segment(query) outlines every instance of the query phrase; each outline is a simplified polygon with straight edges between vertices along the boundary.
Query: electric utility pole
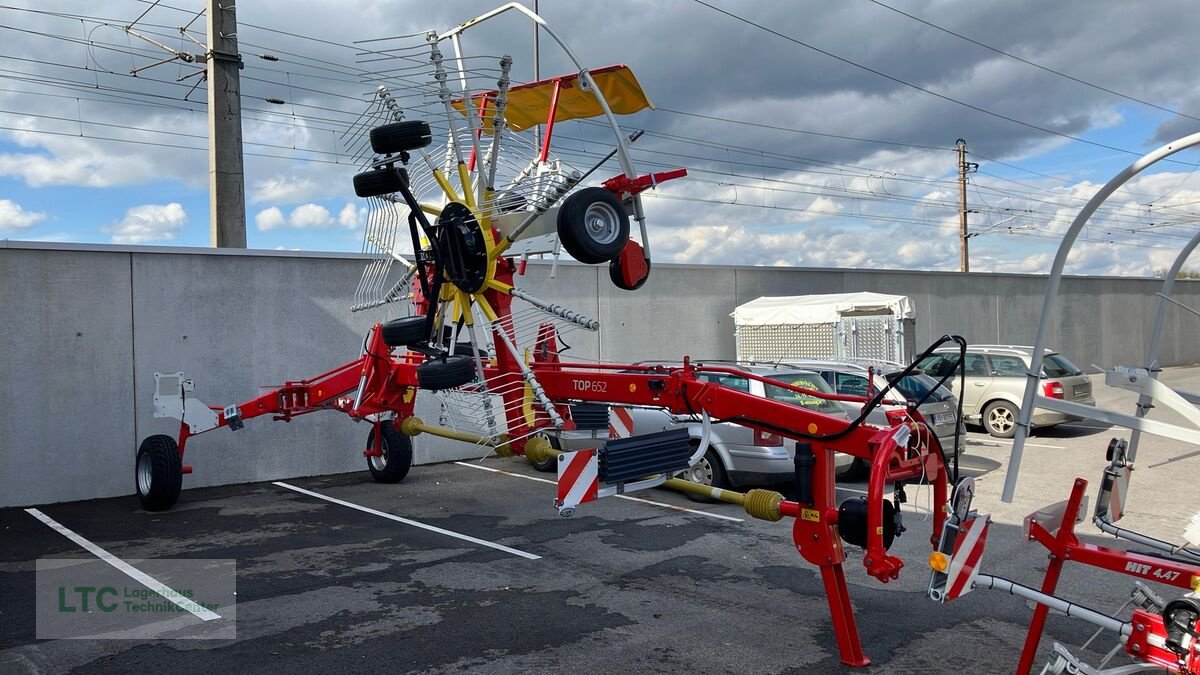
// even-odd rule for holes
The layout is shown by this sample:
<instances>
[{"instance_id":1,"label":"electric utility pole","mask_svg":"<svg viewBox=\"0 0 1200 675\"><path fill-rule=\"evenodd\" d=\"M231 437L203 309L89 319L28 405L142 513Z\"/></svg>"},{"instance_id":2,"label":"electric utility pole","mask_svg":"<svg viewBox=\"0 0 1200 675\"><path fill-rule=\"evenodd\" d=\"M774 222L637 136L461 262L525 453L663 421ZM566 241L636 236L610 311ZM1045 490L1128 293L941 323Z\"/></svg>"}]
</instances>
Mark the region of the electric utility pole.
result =
<instances>
[{"instance_id":1,"label":"electric utility pole","mask_svg":"<svg viewBox=\"0 0 1200 675\"><path fill-rule=\"evenodd\" d=\"M969 272L968 218L967 197L966 189L967 183L967 175L978 170L979 164L966 161L967 144L965 140L960 138L956 142L958 156L959 208L960 232L960 271Z\"/></svg>"},{"instance_id":2,"label":"electric utility pole","mask_svg":"<svg viewBox=\"0 0 1200 675\"><path fill-rule=\"evenodd\" d=\"M238 51L235 0L207 0L207 88L209 123L209 171L211 244L215 247L246 248L246 226L241 115L240 110L240 71L242 60Z\"/></svg>"}]
</instances>

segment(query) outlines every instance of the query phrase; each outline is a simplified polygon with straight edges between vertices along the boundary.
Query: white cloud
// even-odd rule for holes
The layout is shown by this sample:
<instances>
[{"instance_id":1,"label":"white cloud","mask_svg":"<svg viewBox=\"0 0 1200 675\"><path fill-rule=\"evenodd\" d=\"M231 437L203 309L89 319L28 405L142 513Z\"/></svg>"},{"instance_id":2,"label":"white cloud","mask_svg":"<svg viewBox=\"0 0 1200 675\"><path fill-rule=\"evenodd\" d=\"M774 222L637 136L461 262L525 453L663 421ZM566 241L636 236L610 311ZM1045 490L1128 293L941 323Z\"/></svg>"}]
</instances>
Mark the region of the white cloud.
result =
<instances>
[{"instance_id":1,"label":"white cloud","mask_svg":"<svg viewBox=\"0 0 1200 675\"><path fill-rule=\"evenodd\" d=\"M349 229L353 229L358 227L365 222L367 211L366 207L358 207L353 203L347 203L338 214L338 224Z\"/></svg>"},{"instance_id":2,"label":"white cloud","mask_svg":"<svg viewBox=\"0 0 1200 675\"><path fill-rule=\"evenodd\" d=\"M330 213L324 206L308 203L294 208L289 217L288 222L291 227L299 229L318 228L325 228L331 226L334 222Z\"/></svg>"},{"instance_id":3,"label":"white cloud","mask_svg":"<svg viewBox=\"0 0 1200 675\"><path fill-rule=\"evenodd\" d=\"M324 206L313 203L307 203L296 207L286 217L278 207L269 207L259 212L255 217L256 226L261 231L285 228L296 229L326 229L334 227L342 227L348 229L355 229L365 222L368 210L364 207L358 207L352 203L347 203L338 213L336 217Z\"/></svg>"},{"instance_id":4,"label":"white cloud","mask_svg":"<svg viewBox=\"0 0 1200 675\"><path fill-rule=\"evenodd\" d=\"M39 222L44 221L47 215L43 212L33 212L24 210L18 203L3 198L0 202L0 232L11 231L28 228Z\"/></svg>"},{"instance_id":5,"label":"white cloud","mask_svg":"<svg viewBox=\"0 0 1200 675\"><path fill-rule=\"evenodd\" d=\"M262 232L287 226L286 220L279 208L275 207L270 207L259 212L255 217L256 228Z\"/></svg>"},{"instance_id":6,"label":"white cloud","mask_svg":"<svg viewBox=\"0 0 1200 675\"><path fill-rule=\"evenodd\" d=\"M320 183L314 179L289 175L271 177L256 181L250 191L249 200L252 203L273 202L278 203L293 203L310 199L320 191Z\"/></svg>"},{"instance_id":7,"label":"white cloud","mask_svg":"<svg viewBox=\"0 0 1200 675\"><path fill-rule=\"evenodd\" d=\"M138 244L153 241L162 241L174 239L175 234L188 222L188 216L180 203L171 203L163 205L140 205L127 210L123 219L118 224L101 229L111 234L112 243Z\"/></svg>"}]
</instances>

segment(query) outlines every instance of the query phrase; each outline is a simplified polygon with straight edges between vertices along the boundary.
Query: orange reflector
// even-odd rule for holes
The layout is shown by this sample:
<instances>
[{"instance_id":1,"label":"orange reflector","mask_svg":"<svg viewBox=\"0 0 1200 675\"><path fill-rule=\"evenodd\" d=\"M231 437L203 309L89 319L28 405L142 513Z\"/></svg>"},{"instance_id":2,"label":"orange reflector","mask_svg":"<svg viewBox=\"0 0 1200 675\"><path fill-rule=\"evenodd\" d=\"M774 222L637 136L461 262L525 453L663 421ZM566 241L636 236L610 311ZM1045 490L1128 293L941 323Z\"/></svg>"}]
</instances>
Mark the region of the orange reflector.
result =
<instances>
[{"instance_id":1,"label":"orange reflector","mask_svg":"<svg viewBox=\"0 0 1200 675\"><path fill-rule=\"evenodd\" d=\"M949 566L949 557L942 552L934 551L929 555L928 562L929 566L935 571L945 573Z\"/></svg>"}]
</instances>

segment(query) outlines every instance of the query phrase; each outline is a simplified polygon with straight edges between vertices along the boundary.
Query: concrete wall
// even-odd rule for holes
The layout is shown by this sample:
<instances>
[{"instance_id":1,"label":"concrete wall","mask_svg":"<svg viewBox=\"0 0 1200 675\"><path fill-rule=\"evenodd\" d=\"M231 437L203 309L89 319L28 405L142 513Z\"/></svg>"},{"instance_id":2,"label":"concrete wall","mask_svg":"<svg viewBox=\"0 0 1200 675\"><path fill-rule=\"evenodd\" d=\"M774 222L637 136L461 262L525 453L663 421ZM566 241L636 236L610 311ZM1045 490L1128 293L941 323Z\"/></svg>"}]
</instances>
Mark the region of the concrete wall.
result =
<instances>
[{"instance_id":1,"label":"concrete wall","mask_svg":"<svg viewBox=\"0 0 1200 675\"><path fill-rule=\"evenodd\" d=\"M197 382L196 396L213 405L250 399L261 386L312 376L355 358L369 325L397 314L396 308L352 315L347 308L363 262L354 255L0 243L0 507L129 494L133 491L133 455L140 440L154 433L175 433L176 423L152 417L153 372L183 371ZM606 268L563 263L551 280L548 265L532 264L517 285L536 295L601 320L600 333L578 330L564 335L574 358L616 361L735 357L732 308L760 296L860 291L865 290L909 295L917 306L917 349L946 333L960 334L972 342L1032 343L1041 309L1045 278L1036 276L850 270L711 267L657 265L648 285L634 294L611 286ZM306 415L286 425L256 418L235 434L221 429L194 439L186 457L196 472L184 480L186 488L359 470L368 427L336 413ZM1081 365L1140 364L1155 312L1161 280L1071 277L1065 281L1050 343ZM1196 317L1174 309L1170 314L1161 356L1164 366L1200 362L1200 342L1193 339ZM417 464L476 456L480 448L423 436L415 438ZM1200 283L1180 281L1175 298L1192 307L1200 306ZM417 411L426 419L438 419L437 404L426 400Z\"/></svg>"}]
</instances>

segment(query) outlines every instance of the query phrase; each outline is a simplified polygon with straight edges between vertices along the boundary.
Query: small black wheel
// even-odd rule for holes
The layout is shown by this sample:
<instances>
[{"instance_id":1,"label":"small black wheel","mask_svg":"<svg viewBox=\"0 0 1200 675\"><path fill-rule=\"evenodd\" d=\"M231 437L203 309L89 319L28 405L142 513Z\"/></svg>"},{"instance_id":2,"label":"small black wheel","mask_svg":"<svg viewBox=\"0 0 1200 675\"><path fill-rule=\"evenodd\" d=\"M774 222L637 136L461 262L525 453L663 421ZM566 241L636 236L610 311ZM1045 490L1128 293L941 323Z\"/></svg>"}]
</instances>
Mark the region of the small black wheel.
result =
<instances>
[{"instance_id":1,"label":"small black wheel","mask_svg":"<svg viewBox=\"0 0 1200 675\"><path fill-rule=\"evenodd\" d=\"M475 370L473 357L463 354L456 354L443 357L439 357L421 364L417 369L417 377L420 388L433 391L448 389L458 387L468 383L474 378Z\"/></svg>"},{"instance_id":2,"label":"small black wheel","mask_svg":"<svg viewBox=\"0 0 1200 675\"><path fill-rule=\"evenodd\" d=\"M394 319L382 324L381 328L383 341L389 346L393 347L410 345L428 340L429 335L426 331L426 317L411 316Z\"/></svg>"},{"instance_id":3,"label":"small black wheel","mask_svg":"<svg viewBox=\"0 0 1200 675\"><path fill-rule=\"evenodd\" d=\"M374 152L381 155L390 154L423 148L431 144L432 140L432 133L428 123L420 120L411 120L392 123L380 126L370 130L370 142Z\"/></svg>"},{"instance_id":4,"label":"small black wheel","mask_svg":"<svg viewBox=\"0 0 1200 675\"><path fill-rule=\"evenodd\" d=\"M410 437L397 430L391 420L378 422L368 435L367 449L376 447L378 429L378 448L382 454L367 457L368 468L374 480L383 483L396 483L402 481L407 475L412 465L413 451Z\"/></svg>"},{"instance_id":5,"label":"small black wheel","mask_svg":"<svg viewBox=\"0 0 1200 675\"><path fill-rule=\"evenodd\" d=\"M143 508L148 511L163 511L169 509L176 503L182 489L182 461L177 442L169 435L154 435L145 439L140 445L136 456L135 469L135 481L137 493Z\"/></svg>"},{"instance_id":6,"label":"small black wheel","mask_svg":"<svg viewBox=\"0 0 1200 675\"><path fill-rule=\"evenodd\" d=\"M614 194L603 188L592 187L583 189L568 196L560 208L557 219L557 229L562 245L573 258L586 264L597 264L617 258L629 238L629 217L620 201Z\"/></svg>"},{"instance_id":7,"label":"small black wheel","mask_svg":"<svg viewBox=\"0 0 1200 675\"><path fill-rule=\"evenodd\" d=\"M357 174L352 178L356 196L363 198L395 193L400 191L403 185L403 179L396 169L388 167L382 167Z\"/></svg>"},{"instance_id":8,"label":"small black wheel","mask_svg":"<svg viewBox=\"0 0 1200 675\"><path fill-rule=\"evenodd\" d=\"M838 481L855 481L864 479L868 477L870 472L869 467L866 460L856 457L848 467L836 473L835 478Z\"/></svg>"},{"instance_id":9,"label":"small black wheel","mask_svg":"<svg viewBox=\"0 0 1200 675\"><path fill-rule=\"evenodd\" d=\"M645 274L631 284L626 282L620 254L609 262L609 269L610 279L615 286L623 290L632 291L639 289L645 284L649 277L650 265L650 260L645 260L646 268Z\"/></svg>"},{"instance_id":10,"label":"small black wheel","mask_svg":"<svg viewBox=\"0 0 1200 675\"><path fill-rule=\"evenodd\" d=\"M1005 401L994 401L986 406L982 415L983 426L990 435L1000 438L1012 438L1015 434L1019 411L1016 406Z\"/></svg>"},{"instance_id":11,"label":"small black wheel","mask_svg":"<svg viewBox=\"0 0 1200 675\"><path fill-rule=\"evenodd\" d=\"M557 473L558 460L558 456L553 456L542 462L538 462L529 460L530 465L537 471L545 473L553 472ZM561 450L560 444L557 437L553 435L546 435L551 447L556 450Z\"/></svg>"},{"instance_id":12,"label":"small black wheel","mask_svg":"<svg viewBox=\"0 0 1200 675\"><path fill-rule=\"evenodd\" d=\"M713 448L709 448L697 463L678 475L683 479L711 487L724 489L729 487L727 476L719 455ZM694 501L706 503L713 503L720 501L711 497L707 497L686 493L687 497Z\"/></svg>"}]
</instances>

